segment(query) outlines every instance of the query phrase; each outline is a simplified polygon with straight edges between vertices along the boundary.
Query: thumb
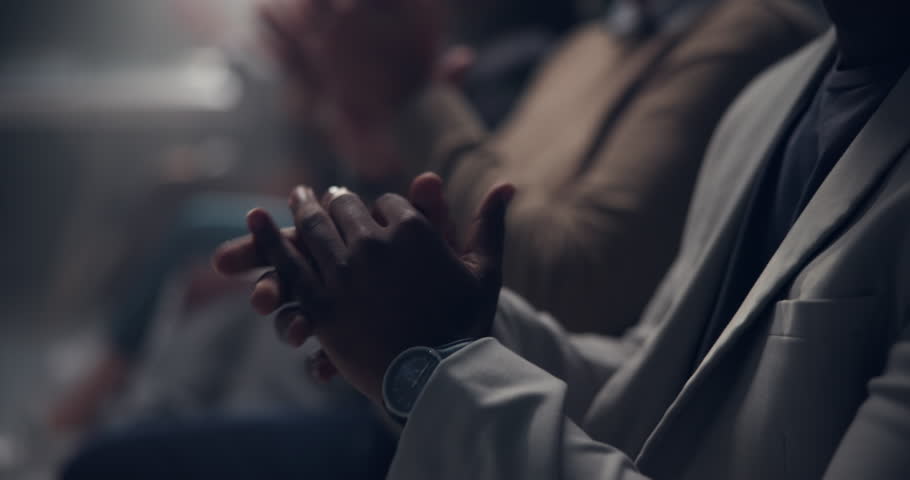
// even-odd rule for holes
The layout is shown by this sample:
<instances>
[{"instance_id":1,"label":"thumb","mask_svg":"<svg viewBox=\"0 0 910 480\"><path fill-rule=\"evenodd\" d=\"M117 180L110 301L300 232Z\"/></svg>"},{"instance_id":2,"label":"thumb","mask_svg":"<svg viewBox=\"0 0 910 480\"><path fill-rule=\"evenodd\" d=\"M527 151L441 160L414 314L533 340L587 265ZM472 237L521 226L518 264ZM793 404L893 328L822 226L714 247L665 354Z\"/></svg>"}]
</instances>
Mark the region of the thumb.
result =
<instances>
[{"instance_id":1,"label":"thumb","mask_svg":"<svg viewBox=\"0 0 910 480\"><path fill-rule=\"evenodd\" d=\"M471 233L468 239L467 264L475 270L475 274L482 278L494 273L498 273L501 269L504 245L506 214L508 206L515 193L515 186L505 183L492 188L482 203L474 220Z\"/></svg>"}]
</instances>

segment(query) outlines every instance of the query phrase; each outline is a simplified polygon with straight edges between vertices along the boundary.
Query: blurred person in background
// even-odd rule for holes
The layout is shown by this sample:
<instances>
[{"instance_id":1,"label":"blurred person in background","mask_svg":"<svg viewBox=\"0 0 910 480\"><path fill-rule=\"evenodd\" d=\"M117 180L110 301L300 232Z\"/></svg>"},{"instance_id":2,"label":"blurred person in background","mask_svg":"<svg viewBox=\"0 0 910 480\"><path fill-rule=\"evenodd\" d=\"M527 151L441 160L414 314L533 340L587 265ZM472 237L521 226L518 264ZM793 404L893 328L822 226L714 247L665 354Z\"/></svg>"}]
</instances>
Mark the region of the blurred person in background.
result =
<instances>
[{"instance_id":1,"label":"blurred person in background","mask_svg":"<svg viewBox=\"0 0 910 480\"><path fill-rule=\"evenodd\" d=\"M490 185L503 179L515 183L520 192L509 214L505 284L565 321L572 330L618 334L634 323L675 254L694 181L709 138L726 107L752 77L817 34L821 25L816 13L798 0L709 0L615 1L602 20L575 29L561 40L535 72L530 85L509 117L494 131L487 130L467 101L447 80L466 63L459 49L447 47L442 25L450 20L440 4L427 0L403 1L404 17L385 16L381 9L354 9L326 28L322 2L275 2L264 11L274 28L273 47L295 85L309 96L339 154L361 180L352 184L401 191L411 176L428 168L444 177L457 231L465 232L471 214ZM496 9L496 1L482 8Z\"/></svg>"},{"instance_id":2,"label":"blurred person in background","mask_svg":"<svg viewBox=\"0 0 910 480\"><path fill-rule=\"evenodd\" d=\"M59 401L50 421L58 429L82 428L91 424L106 406L129 384L132 376L149 352L148 338L155 325L168 285L182 279L183 291L172 293L181 297L181 307L168 313L188 318L183 324L192 322L193 313L238 293L239 282L225 281L213 274L206 260L211 249L228 239L244 234L244 225L236 220L252 208L263 205L278 213L285 203L265 195L209 192L194 194L177 210L177 219L164 227L165 235L157 249L153 247L125 290L126 296L115 304L109 323L107 350L92 370ZM207 359L209 363L222 364L229 358L219 356ZM197 362L205 359L194 357ZM209 322L220 322L213 318ZM291 221L286 215L285 222Z\"/></svg>"},{"instance_id":3,"label":"blurred person in background","mask_svg":"<svg viewBox=\"0 0 910 480\"><path fill-rule=\"evenodd\" d=\"M500 0L490 2L449 0L438 2L452 14L446 23L436 25L445 42L452 46L438 66L437 75L463 93L484 124L492 128L499 126L508 116L534 75L537 68L570 29L579 21L580 15L572 1L536 0L532 1ZM295 34L280 13L267 8L263 10L265 43L285 71L288 85L286 95L292 116L299 124L302 131L322 131L331 143L334 114L299 69L302 60L290 45L296 42ZM383 192L385 185L369 172L384 175L383 167L379 165L370 166L369 171L353 168L340 156L341 165L328 165L306 158L308 168L324 173L323 178L333 178L335 183L354 185L367 196L370 191Z\"/></svg>"},{"instance_id":4,"label":"blurred person in background","mask_svg":"<svg viewBox=\"0 0 910 480\"><path fill-rule=\"evenodd\" d=\"M487 128L497 128L506 119L539 65L559 42L566 33L578 23L580 15L574 1L534 0L500 0L494 1L472 0L449 0L447 6L452 12L450 43L456 47L451 52L453 64L457 66L460 61L464 70L458 80L460 88Z\"/></svg>"},{"instance_id":5,"label":"blurred person in background","mask_svg":"<svg viewBox=\"0 0 910 480\"><path fill-rule=\"evenodd\" d=\"M244 232L242 213L256 206L273 206L272 211L284 211L284 200L258 195L224 192L198 192L176 208L176 220L163 227L167 234L138 267L122 299L116 302L111 318L108 350L90 373L59 401L50 421L59 429L83 428L98 420L125 425L131 421L177 420L198 416L201 411L215 412L224 404L230 402L237 389L251 386L228 373L244 363L256 365L271 379L286 369L244 357L241 353L252 342L238 342L239 337L255 338L239 319L249 312L244 302L235 313L225 306L237 303L236 290L238 282L226 281L198 263L199 256L208 254L218 243ZM479 4L467 9L457 3L461 16L450 35L482 46L477 51L490 55L461 51L474 66L468 74L461 69L454 73L488 123L496 123L506 114L536 65L559 35L576 21L571 2L540 2L524 5L507 2ZM307 123L294 123L300 129L290 140L302 139L306 160L288 177L275 182L281 186L304 181L312 184L339 174L320 152L313 156L313 137L304 133ZM203 7L206 2L178 2L179 12L190 20L199 35L218 35L217 24ZM258 397L276 396L284 406L296 398L302 406L311 402L301 394L277 390L246 393ZM249 72L251 50L235 42L228 51L237 61L238 71ZM253 82L245 89L264 100L256 75L242 75ZM186 361L193 364L178 375L166 373ZM288 121L297 122L301 116L292 103ZM163 336L156 331L178 328L181 335ZM175 294L180 308L161 311L164 304L173 303ZM168 288L172 284L183 285L184 292ZM305 370L303 359L299 359L297 370ZM192 351L188 345L207 345ZM213 312L220 312L222 318L213 318Z\"/></svg>"},{"instance_id":6,"label":"blurred person in background","mask_svg":"<svg viewBox=\"0 0 910 480\"><path fill-rule=\"evenodd\" d=\"M145 260L140 262L123 297L115 303L110 322L108 350L84 379L57 403L50 422L59 429L83 428L96 420L103 409L113 407L121 424L132 414L152 418L151 412L169 411L172 417L179 417L178 411L192 412L213 404L211 398L184 393L177 405L133 384L161 383L160 373L151 374L143 364L156 363L155 357L171 358L174 366L183 358L192 358L198 369L194 380L185 380L183 386L192 391L206 391L229 380L217 366L226 366L240 357L226 352L223 346L248 333L233 320L248 311L244 303L242 311L224 315L223 319L206 318L207 327L196 326L194 318L210 316L209 310L224 302L234 301L238 282L227 281L198 262L220 243L245 232L242 214L259 205L275 212L284 212L284 198L234 192L201 191L193 194L176 209L176 219L162 227L165 232L159 247L151 246ZM572 2L508 2L452 2L451 7L458 14L447 35L478 47L459 50L451 71L485 122L496 125L506 115L536 66L559 36L577 21ZM306 106L292 102L285 112L290 126L299 129L287 137L300 153L300 164L274 183L272 191L284 193L290 185L302 182L326 187L330 179L338 180L340 174L329 153L323 150L304 119ZM245 83L245 89L261 102L267 99L262 90L272 86L259 80L253 71L257 60L249 47L224 37L216 17L225 14L204 1L174 2L176 10L198 36L216 37L226 54L230 54ZM184 336L191 335L210 346L202 354L148 339L162 321L169 325L180 325ZM159 318L163 292L173 282L182 282L186 291L173 293L183 297L183 307L169 313L183 320ZM122 403L136 403L137 389L142 391L145 415L134 405L126 409ZM157 390L173 390L177 387L159 386Z\"/></svg>"},{"instance_id":7,"label":"blurred person in background","mask_svg":"<svg viewBox=\"0 0 910 480\"><path fill-rule=\"evenodd\" d=\"M236 235L244 226L238 214L241 210L274 203L269 197L225 193L203 193L195 195L178 210L178 220L171 226L159 252L151 255L124 299L118 304L112 317L109 352L77 387L59 402L52 420L59 428L74 428L89 425L104 408L106 417L115 416L118 424L128 424L127 419L150 421L195 416L188 413L215 406L210 397L214 386L225 380L225 369L235 367L240 355L225 352L231 339L248 333L221 304L235 300L235 283L212 277L193 261L201 251L208 252L219 242ZM447 35L473 45L472 49L460 49L449 76L460 85L487 123L495 125L506 115L539 62L555 42L577 19L572 2L502 2L451 3L458 16ZM176 319L161 319L162 295L168 284L184 280L188 271L185 293L179 293L182 308L165 312ZM300 165L311 183L340 174L320 156ZM212 20L199 10L199 2L189 2L182 11L199 22L198 30L211 30ZM161 322L177 325L182 330L165 345L155 333ZM183 361L193 361L193 367L177 376L162 374L162 364L174 367ZM307 106L291 102L289 121L298 122ZM205 344L198 352L188 352L184 345ZM268 375L283 368L259 365ZM211 319L211 311L222 312L223 319ZM305 121L296 124L303 132L310 127ZM179 340L188 336L196 339L189 342ZM181 394L174 393L178 386L186 391ZM271 210L279 212L285 209L280 206Z\"/></svg>"},{"instance_id":8,"label":"blurred person in background","mask_svg":"<svg viewBox=\"0 0 910 480\"><path fill-rule=\"evenodd\" d=\"M122 404L121 394L135 387L131 383L159 383L168 373L151 374L145 366L150 357L177 357L189 355L202 371L223 373L219 375L196 374L197 387L230 381L217 366L237 360L240 356L220 353L217 347L249 332L237 328L234 319L250 311L240 304L237 311L225 314L223 319L207 319L208 327L194 325L194 317L208 317L212 309L236 298L238 282L227 282L212 273L207 263L210 250L222 242L244 232L243 213L258 205L270 205L278 213L286 203L279 194L301 179L319 184L322 172L306 169L301 162L266 167L262 158L258 176L226 183L211 182L194 170L207 161L207 152L188 144L162 154L163 178L135 207L143 214L128 218L127 242L133 247L121 264L122 273L111 275L120 283L109 286L111 310L107 324L105 350L92 369L58 400L50 415L50 423L59 430L73 430L92 426L94 422L105 417L105 409ZM232 131L228 147L259 135L280 143L282 130L291 130L287 120L273 111L275 83L263 72L261 50L251 47L240 26L231 26L230 17L252 8L246 0L236 0L229 3L207 0L172 0L162 5L146 6L140 11L180 22L174 30L194 39L223 60L242 94L242 102L232 114L252 119L253 131ZM149 340L151 332L176 325L184 326L184 334L196 330L199 337L208 336L212 347L203 355ZM290 150L276 145L279 155L326 159L327 153L313 137L295 127ZM133 6L98 4L82 13L86 16L115 12L136 14ZM191 412L208 404L202 396L185 393L180 400L184 409ZM173 299L163 293L178 297L182 307L168 312L176 318L160 319L162 306ZM177 282L185 288L178 292L169 287ZM142 39L156 32L149 26ZM128 36L126 42L141 43L138 39ZM122 55L113 45L104 47ZM162 411L166 399L157 399ZM154 325L159 319L168 326ZM174 358L172 365L179 365L179 358ZM119 420L127 419L121 411ZM142 403L155 403L151 398Z\"/></svg>"},{"instance_id":9,"label":"blurred person in background","mask_svg":"<svg viewBox=\"0 0 910 480\"><path fill-rule=\"evenodd\" d=\"M18 224L3 264L18 272L23 313L4 311L3 407L0 413L0 478L20 478L18 470L49 469L79 435L139 421L170 423L186 418L237 412L266 412L317 407L329 389L297 382L305 372L304 355L271 348L275 336L272 327L252 320L242 282L226 281L209 267L210 250L221 242L245 231L243 214L252 207L273 202L276 213L285 210L284 192L299 181L320 182L287 156L317 156L311 137L294 128L295 151L289 152L281 142L285 124L274 108L275 83L258 45L235 33L228 16L242 20L245 0L88 0L63 4L46 0L3 6L0 70L0 111L4 160L5 207L15 211L11 224ZM48 410L56 431L47 431ZM344 398L334 395L335 404L346 405Z\"/></svg>"}]
</instances>

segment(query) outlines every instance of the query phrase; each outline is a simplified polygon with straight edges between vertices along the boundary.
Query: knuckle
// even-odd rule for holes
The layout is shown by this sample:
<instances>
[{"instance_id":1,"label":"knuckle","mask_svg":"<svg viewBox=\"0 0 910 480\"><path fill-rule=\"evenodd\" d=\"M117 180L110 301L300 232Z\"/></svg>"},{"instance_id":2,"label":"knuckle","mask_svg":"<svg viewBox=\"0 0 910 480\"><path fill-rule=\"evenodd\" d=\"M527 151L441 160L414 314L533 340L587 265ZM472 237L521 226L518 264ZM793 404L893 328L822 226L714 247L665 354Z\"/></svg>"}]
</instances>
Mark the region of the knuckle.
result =
<instances>
[{"instance_id":1,"label":"knuckle","mask_svg":"<svg viewBox=\"0 0 910 480\"><path fill-rule=\"evenodd\" d=\"M300 215L297 222L298 228L305 232L312 232L320 229L325 222L325 218L320 211L312 210Z\"/></svg>"},{"instance_id":2,"label":"knuckle","mask_svg":"<svg viewBox=\"0 0 910 480\"><path fill-rule=\"evenodd\" d=\"M355 249L362 244L367 244L375 240L373 229L366 225L360 224L349 226L349 230L345 236L350 251L351 250Z\"/></svg>"},{"instance_id":3,"label":"knuckle","mask_svg":"<svg viewBox=\"0 0 910 480\"><path fill-rule=\"evenodd\" d=\"M382 204L388 204L399 201L404 199L400 195L392 193L386 193L377 198L377 203Z\"/></svg>"},{"instance_id":4,"label":"knuckle","mask_svg":"<svg viewBox=\"0 0 910 480\"><path fill-rule=\"evenodd\" d=\"M329 200L329 206L331 210L336 211L345 211L351 208L354 204L357 199L354 194L348 193L335 196Z\"/></svg>"}]
</instances>

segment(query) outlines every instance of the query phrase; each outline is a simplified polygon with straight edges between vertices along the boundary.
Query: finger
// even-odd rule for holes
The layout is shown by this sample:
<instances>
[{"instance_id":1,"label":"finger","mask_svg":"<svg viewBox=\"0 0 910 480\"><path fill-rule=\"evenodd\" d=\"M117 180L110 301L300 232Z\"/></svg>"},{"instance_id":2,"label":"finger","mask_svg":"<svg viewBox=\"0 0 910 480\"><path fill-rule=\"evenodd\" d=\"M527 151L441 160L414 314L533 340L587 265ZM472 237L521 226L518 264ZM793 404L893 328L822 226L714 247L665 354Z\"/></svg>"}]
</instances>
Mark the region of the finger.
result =
<instances>
[{"instance_id":1,"label":"finger","mask_svg":"<svg viewBox=\"0 0 910 480\"><path fill-rule=\"evenodd\" d=\"M301 346L313 333L310 321L300 309L299 304L295 303L285 305L274 314L274 324L276 333L281 341L295 347Z\"/></svg>"},{"instance_id":2,"label":"finger","mask_svg":"<svg viewBox=\"0 0 910 480\"><path fill-rule=\"evenodd\" d=\"M282 69L310 92L318 91L319 87L318 77L307 53L307 49L310 33L306 26L308 21L307 6L309 2L303 1L297 1L296 8L274 9L264 8L260 14L263 26L262 33L266 45Z\"/></svg>"},{"instance_id":3,"label":"finger","mask_svg":"<svg viewBox=\"0 0 910 480\"><path fill-rule=\"evenodd\" d=\"M312 189L302 187L298 187L291 193L290 206L297 230L297 240L299 244L306 248L315 260L323 281L327 284L331 285L338 281L338 266L344 264L347 250L334 222L322 206Z\"/></svg>"},{"instance_id":4,"label":"finger","mask_svg":"<svg viewBox=\"0 0 910 480\"><path fill-rule=\"evenodd\" d=\"M305 314L301 314L294 317L287 329L286 338L288 343L296 347L302 346L310 337L314 335L314 328L312 322Z\"/></svg>"},{"instance_id":5,"label":"finger","mask_svg":"<svg viewBox=\"0 0 910 480\"><path fill-rule=\"evenodd\" d=\"M374 220L368 209L361 200L359 196L343 188L331 187L325 197L324 204L346 244L350 245L355 240L369 235L377 230L379 226Z\"/></svg>"},{"instance_id":6,"label":"finger","mask_svg":"<svg viewBox=\"0 0 910 480\"><path fill-rule=\"evenodd\" d=\"M326 28L332 20L331 7L326 0L295 0L292 14L294 26L293 33L298 45L302 47L305 53L310 54L315 53L323 41Z\"/></svg>"},{"instance_id":7,"label":"finger","mask_svg":"<svg viewBox=\"0 0 910 480\"><path fill-rule=\"evenodd\" d=\"M308 0L307 2L304 21L306 22L304 28L309 31L316 32L323 32L333 24L334 20L335 6L331 0Z\"/></svg>"},{"instance_id":8,"label":"finger","mask_svg":"<svg viewBox=\"0 0 910 480\"><path fill-rule=\"evenodd\" d=\"M270 266L267 260L261 257L257 251L252 234L227 241L218 247L212 257L212 265L216 271L224 275L232 275L245 274L262 267ZM288 240L294 240L296 233L293 227L281 229L281 235Z\"/></svg>"},{"instance_id":9,"label":"finger","mask_svg":"<svg viewBox=\"0 0 910 480\"><path fill-rule=\"evenodd\" d=\"M515 188L510 184L501 184L496 186L487 194L478 211L473 224L472 233L468 238L468 252L471 257L475 272L481 278L490 274L494 274L501 270L504 245L506 214L508 206L515 194Z\"/></svg>"},{"instance_id":10,"label":"finger","mask_svg":"<svg viewBox=\"0 0 910 480\"><path fill-rule=\"evenodd\" d=\"M293 248L285 240L269 214L263 210L257 208L247 213L247 220L248 226L253 235L254 244L259 256L263 258L276 269L279 278L285 285L297 285L301 274L297 260L293 255Z\"/></svg>"},{"instance_id":11,"label":"finger","mask_svg":"<svg viewBox=\"0 0 910 480\"><path fill-rule=\"evenodd\" d=\"M261 315L268 315L280 307L285 301L289 300L289 295L282 287L282 285L275 270L271 270L259 278L255 284L250 301L255 311Z\"/></svg>"},{"instance_id":12,"label":"finger","mask_svg":"<svg viewBox=\"0 0 910 480\"><path fill-rule=\"evenodd\" d=\"M282 66L287 66L295 64L295 60L301 53L295 45L293 38L289 33L289 29L284 24L282 18L287 18L286 13L277 5L269 3L260 6L258 14L260 19L261 32L269 48L269 52L273 54Z\"/></svg>"},{"instance_id":13,"label":"finger","mask_svg":"<svg viewBox=\"0 0 910 480\"><path fill-rule=\"evenodd\" d=\"M442 180L439 176L433 173L424 173L415 178L412 182L409 189L408 199L412 205L422 212L433 225L439 230L443 229L448 218L448 209L443 194Z\"/></svg>"},{"instance_id":14,"label":"finger","mask_svg":"<svg viewBox=\"0 0 910 480\"><path fill-rule=\"evenodd\" d=\"M390 226L396 225L405 219L417 215L422 216L416 208L407 200L396 194L384 194L377 199L375 203L375 214L383 225Z\"/></svg>"},{"instance_id":15,"label":"finger","mask_svg":"<svg viewBox=\"0 0 910 480\"><path fill-rule=\"evenodd\" d=\"M267 260L269 264L275 267L280 285L272 290L271 295L267 291L259 294L280 298L285 294L293 293L299 299L313 303L315 298L319 296L323 286L321 280L311 265L309 259L303 257L297 250L290 241L283 237L268 213L261 209L255 209L248 214L247 219L258 254ZM275 301L266 299L260 307L264 310L269 309L270 305L265 304Z\"/></svg>"},{"instance_id":16,"label":"finger","mask_svg":"<svg viewBox=\"0 0 910 480\"><path fill-rule=\"evenodd\" d=\"M346 14L354 10L357 6L355 0L332 0L332 5L333 11L339 14Z\"/></svg>"},{"instance_id":17,"label":"finger","mask_svg":"<svg viewBox=\"0 0 910 480\"><path fill-rule=\"evenodd\" d=\"M301 9L299 4L290 5L285 2L272 2L261 6L258 11L263 33L276 42L281 49L281 53L287 53L286 58L295 59L302 55L301 44L299 38L302 31L302 18L299 13Z\"/></svg>"},{"instance_id":18,"label":"finger","mask_svg":"<svg viewBox=\"0 0 910 480\"><path fill-rule=\"evenodd\" d=\"M410 187L408 199L419 211L424 214L436 230L444 235L451 247L455 248L455 226L450 217L449 208L445 199L442 179L434 173L424 173L415 178Z\"/></svg>"},{"instance_id":19,"label":"finger","mask_svg":"<svg viewBox=\"0 0 910 480\"><path fill-rule=\"evenodd\" d=\"M329 206L332 201L337 198L343 195L353 193L345 187L341 186L330 186L327 190L323 196L322 195L321 203L324 209L329 210Z\"/></svg>"}]
</instances>

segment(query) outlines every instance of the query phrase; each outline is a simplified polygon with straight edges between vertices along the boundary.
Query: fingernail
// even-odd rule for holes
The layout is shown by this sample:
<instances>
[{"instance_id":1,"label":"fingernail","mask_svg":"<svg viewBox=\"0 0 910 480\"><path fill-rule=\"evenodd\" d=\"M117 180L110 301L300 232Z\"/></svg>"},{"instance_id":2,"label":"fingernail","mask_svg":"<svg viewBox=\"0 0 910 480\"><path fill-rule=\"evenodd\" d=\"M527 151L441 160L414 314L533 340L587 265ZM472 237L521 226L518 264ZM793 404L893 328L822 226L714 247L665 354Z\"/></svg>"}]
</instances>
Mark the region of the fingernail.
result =
<instances>
[{"instance_id":1,"label":"fingernail","mask_svg":"<svg viewBox=\"0 0 910 480\"><path fill-rule=\"evenodd\" d=\"M258 209L252 209L247 215L248 225L252 231L262 231L267 228L267 224L264 217L259 213Z\"/></svg>"},{"instance_id":2,"label":"fingernail","mask_svg":"<svg viewBox=\"0 0 910 480\"><path fill-rule=\"evenodd\" d=\"M503 203L506 204L510 203L514 196L516 192L516 188L512 187L507 189L506 190L503 194L502 199Z\"/></svg>"},{"instance_id":3,"label":"fingernail","mask_svg":"<svg viewBox=\"0 0 910 480\"><path fill-rule=\"evenodd\" d=\"M339 196L350 192L346 187L340 186L333 186L328 189L329 194L333 196Z\"/></svg>"},{"instance_id":4,"label":"fingernail","mask_svg":"<svg viewBox=\"0 0 910 480\"><path fill-rule=\"evenodd\" d=\"M294 188L290 197L289 202L291 207L295 208L305 201L309 201L309 194L308 189L302 186L297 186L299 187Z\"/></svg>"},{"instance_id":5,"label":"fingernail","mask_svg":"<svg viewBox=\"0 0 910 480\"><path fill-rule=\"evenodd\" d=\"M353 193L345 187L341 186L331 186L327 191L323 198L323 204L324 208L328 208L331 203L336 199L346 194Z\"/></svg>"}]
</instances>

